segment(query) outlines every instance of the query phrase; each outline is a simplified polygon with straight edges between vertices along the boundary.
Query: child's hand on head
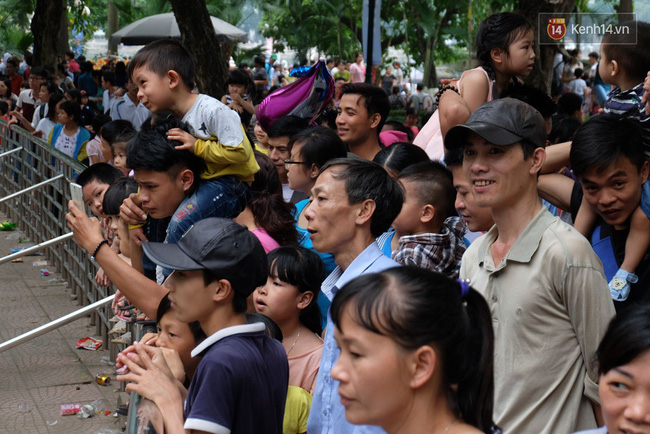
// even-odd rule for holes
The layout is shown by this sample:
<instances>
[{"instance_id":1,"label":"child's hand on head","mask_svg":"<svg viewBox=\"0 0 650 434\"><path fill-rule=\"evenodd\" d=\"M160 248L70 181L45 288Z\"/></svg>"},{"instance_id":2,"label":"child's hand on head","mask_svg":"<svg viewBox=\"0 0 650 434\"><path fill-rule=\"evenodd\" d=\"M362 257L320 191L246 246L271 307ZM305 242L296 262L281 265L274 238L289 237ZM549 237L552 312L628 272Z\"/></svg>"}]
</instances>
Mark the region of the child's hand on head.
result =
<instances>
[{"instance_id":1,"label":"child's hand on head","mask_svg":"<svg viewBox=\"0 0 650 434\"><path fill-rule=\"evenodd\" d=\"M170 140L174 140L178 141L183 144L174 148L177 150L189 150L190 152L194 152L194 145L196 141L195 137L179 128L171 128L167 133L167 138Z\"/></svg>"}]
</instances>

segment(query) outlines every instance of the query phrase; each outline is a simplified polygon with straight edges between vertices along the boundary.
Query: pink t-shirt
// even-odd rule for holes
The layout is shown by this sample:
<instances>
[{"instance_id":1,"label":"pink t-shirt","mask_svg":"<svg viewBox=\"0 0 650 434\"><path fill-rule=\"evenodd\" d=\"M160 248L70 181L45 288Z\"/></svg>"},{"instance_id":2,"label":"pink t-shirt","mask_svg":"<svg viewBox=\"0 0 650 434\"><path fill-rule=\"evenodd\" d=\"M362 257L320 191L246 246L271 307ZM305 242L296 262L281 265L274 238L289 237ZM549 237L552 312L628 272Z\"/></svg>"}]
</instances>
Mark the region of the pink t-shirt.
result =
<instances>
[{"instance_id":1,"label":"pink t-shirt","mask_svg":"<svg viewBox=\"0 0 650 434\"><path fill-rule=\"evenodd\" d=\"M288 355L289 371L289 385L301 387L313 395L322 354L323 344L306 353L294 356Z\"/></svg>"},{"instance_id":2,"label":"pink t-shirt","mask_svg":"<svg viewBox=\"0 0 650 434\"><path fill-rule=\"evenodd\" d=\"M267 254L271 251L279 247L280 247L279 243L275 240L267 233L265 229L261 228L258 228L251 231L258 239L262 245L264 249Z\"/></svg>"},{"instance_id":3,"label":"pink t-shirt","mask_svg":"<svg viewBox=\"0 0 650 434\"><path fill-rule=\"evenodd\" d=\"M365 67L357 65L358 64L354 63L350 65L349 73L350 71L350 82L353 83L363 83L365 80L365 76L366 72Z\"/></svg>"}]
</instances>

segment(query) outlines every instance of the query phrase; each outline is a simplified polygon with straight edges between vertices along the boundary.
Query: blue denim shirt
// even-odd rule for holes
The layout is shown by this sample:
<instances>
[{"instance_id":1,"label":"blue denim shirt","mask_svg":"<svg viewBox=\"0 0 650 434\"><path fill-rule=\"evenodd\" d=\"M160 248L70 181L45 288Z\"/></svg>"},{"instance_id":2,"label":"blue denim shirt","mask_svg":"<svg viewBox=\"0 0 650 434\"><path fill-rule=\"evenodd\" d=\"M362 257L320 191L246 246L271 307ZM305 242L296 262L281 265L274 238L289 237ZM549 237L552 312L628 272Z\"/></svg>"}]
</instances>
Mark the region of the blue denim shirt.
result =
<instances>
[{"instance_id":1,"label":"blue denim shirt","mask_svg":"<svg viewBox=\"0 0 650 434\"><path fill-rule=\"evenodd\" d=\"M356 426L349 423L345 418L345 409L341 403L338 393L339 382L331 378L331 370L337 361L340 351L337 346L334 337L334 325L328 310L327 321L327 327L324 339L323 351L307 427L307 431L311 434L338 434L385 433L381 428L374 426ZM400 265L384 255L374 241L353 261L344 272L339 266L326 278L321 287L322 292L331 300L339 289L354 278L366 273L380 272L386 269L395 267Z\"/></svg>"}]
</instances>

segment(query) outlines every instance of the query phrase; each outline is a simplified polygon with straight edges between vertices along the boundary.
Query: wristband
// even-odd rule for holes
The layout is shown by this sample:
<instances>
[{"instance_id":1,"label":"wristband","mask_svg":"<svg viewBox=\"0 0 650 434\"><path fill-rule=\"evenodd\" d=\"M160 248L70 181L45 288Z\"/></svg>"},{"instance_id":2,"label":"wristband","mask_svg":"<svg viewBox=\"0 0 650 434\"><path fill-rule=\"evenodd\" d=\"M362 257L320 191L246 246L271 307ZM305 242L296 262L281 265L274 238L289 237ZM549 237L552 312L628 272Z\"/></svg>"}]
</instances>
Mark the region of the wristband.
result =
<instances>
[{"instance_id":1,"label":"wristband","mask_svg":"<svg viewBox=\"0 0 650 434\"><path fill-rule=\"evenodd\" d=\"M100 249L104 244L108 244L108 241L105 239L103 239L97 246L91 256L91 258L94 262L95 260L95 258Z\"/></svg>"},{"instance_id":2,"label":"wristband","mask_svg":"<svg viewBox=\"0 0 650 434\"><path fill-rule=\"evenodd\" d=\"M438 91L434 98L436 105L439 105L440 99L443 93L448 90L452 90L458 94L459 94L459 91L454 86L450 85L445 85Z\"/></svg>"}]
</instances>

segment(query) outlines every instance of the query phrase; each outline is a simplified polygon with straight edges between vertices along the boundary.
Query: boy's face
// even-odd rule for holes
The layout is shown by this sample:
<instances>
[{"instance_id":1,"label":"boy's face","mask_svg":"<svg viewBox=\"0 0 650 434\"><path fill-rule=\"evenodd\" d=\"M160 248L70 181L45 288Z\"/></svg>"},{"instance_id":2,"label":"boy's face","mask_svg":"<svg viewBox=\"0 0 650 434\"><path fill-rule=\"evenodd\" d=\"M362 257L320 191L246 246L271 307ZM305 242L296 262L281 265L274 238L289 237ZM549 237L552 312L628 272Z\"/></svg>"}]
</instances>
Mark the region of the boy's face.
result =
<instances>
[{"instance_id":1,"label":"boy's face","mask_svg":"<svg viewBox=\"0 0 650 434\"><path fill-rule=\"evenodd\" d=\"M167 76L162 76L152 71L144 66L140 66L134 69L132 77L135 84L138 88L137 96L144 106L154 113L168 109L171 105L171 93L170 82Z\"/></svg>"},{"instance_id":2,"label":"boy's face","mask_svg":"<svg viewBox=\"0 0 650 434\"><path fill-rule=\"evenodd\" d=\"M605 222L617 229L624 229L628 220L634 211L639 205L641 197L642 186L648 177L648 161L644 162L641 172L626 156L620 156L618 160L603 170L596 168L587 169L580 179L585 199L593 210L602 217Z\"/></svg>"},{"instance_id":3,"label":"boy's face","mask_svg":"<svg viewBox=\"0 0 650 434\"><path fill-rule=\"evenodd\" d=\"M169 298L172 303L176 317L180 322L187 323L207 318L214 310L214 306L212 302L212 297L213 291L209 290L213 283L206 287L202 270L193 270L187 271L175 270L165 281L164 286L170 290Z\"/></svg>"},{"instance_id":4,"label":"boy's face","mask_svg":"<svg viewBox=\"0 0 650 434\"><path fill-rule=\"evenodd\" d=\"M599 74L604 83L611 85L616 85L616 81L612 75L612 65L611 61L607 57L603 48L601 44L600 55L600 62L598 66Z\"/></svg>"},{"instance_id":5,"label":"boy's face","mask_svg":"<svg viewBox=\"0 0 650 434\"><path fill-rule=\"evenodd\" d=\"M399 235L408 235L417 234L422 227L420 218L422 214L422 208L423 208L417 195L417 186L415 182L404 180L400 180L405 192L403 204L400 213L394 221L392 226Z\"/></svg>"},{"instance_id":6,"label":"boy's face","mask_svg":"<svg viewBox=\"0 0 650 434\"><path fill-rule=\"evenodd\" d=\"M84 203L88 206L93 214L98 217L103 218L108 217L103 213L102 206L104 195L110 186L110 185L95 179L85 184L82 189Z\"/></svg>"},{"instance_id":7,"label":"boy's face","mask_svg":"<svg viewBox=\"0 0 650 434\"><path fill-rule=\"evenodd\" d=\"M523 148L519 143L503 146L498 146L490 143L471 131L468 136L468 143L464 149L463 168L469 181L478 206L502 210L515 204L522 198L522 194L529 188L530 182L534 182L537 176L533 177L531 165L533 161L533 155L524 161Z\"/></svg>"},{"instance_id":8,"label":"boy's face","mask_svg":"<svg viewBox=\"0 0 650 434\"><path fill-rule=\"evenodd\" d=\"M135 171L134 178L138 183L140 187L140 191L139 195L142 202L142 208L153 218L157 219L172 216L185 197L185 189L182 177L183 172L182 170L173 178L169 176L167 172L159 172L139 169Z\"/></svg>"},{"instance_id":9,"label":"boy's face","mask_svg":"<svg viewBox=\"0 0 650 434\"><path fill-rule=\"evenodd\" d=\"M451 168L453 176L453 185L457 192L455 206L470 231L477 232L488 231L494 223L490 208L482 207L477 206L475 199L471 191L471 187L464 173L462 166L455 166Z\"/></svg>"}]
</instances>

